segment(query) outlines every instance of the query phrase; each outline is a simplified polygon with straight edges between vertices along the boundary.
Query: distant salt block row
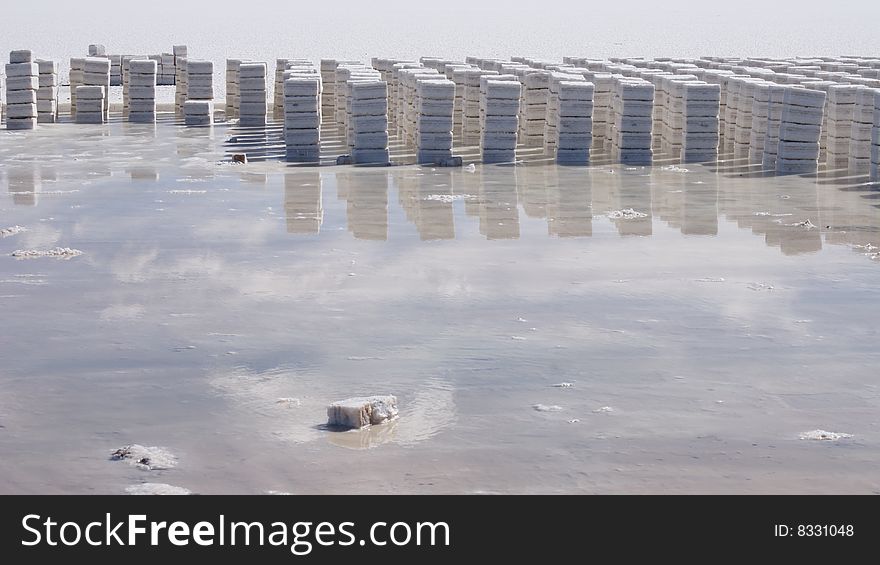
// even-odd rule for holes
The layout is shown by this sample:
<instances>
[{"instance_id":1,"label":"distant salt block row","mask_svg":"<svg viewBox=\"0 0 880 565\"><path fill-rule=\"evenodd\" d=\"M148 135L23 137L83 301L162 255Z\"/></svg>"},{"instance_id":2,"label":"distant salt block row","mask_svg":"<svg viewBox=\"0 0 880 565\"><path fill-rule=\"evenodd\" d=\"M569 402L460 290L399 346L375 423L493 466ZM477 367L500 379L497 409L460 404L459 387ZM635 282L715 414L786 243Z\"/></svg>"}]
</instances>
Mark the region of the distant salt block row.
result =
<instances>
[{"instance_id":1,"label":"distant salt block row","mask_svg":"<svg viewBox=\"0 0 880 565\"><path fill-rule=\"evenodd\" d=\"M352 161L356 164L386 164L390 162L388 126L388 101L387 97L388 87L384 80L365 80L350 81L347 86L349 90L348 99L348 137L352 143Z\"/></svg>"},{"instance_id":2,"label":"distant salt block row","mask_svg":"<svg viewBox=\"0 0 880 565\"><path fill-rule=\"evenodd\" d=\"M499 76L498 71L489 71L480 69L463 70L464 91L462 109L462 140L465 145L474 145L479 144L482 131L481 106L481 92L480 87L482 78L488 76Z\"/></svg>"},{"instance_id":3,"label":"distant salt block row","mask_svg":"<svg viewBox=\"0 0 880 565\"><path fill-rule=\"evenodd\" d=\"M33 62L33 54L27 50L17 50L10 53L10 63L6 65L6 100L7 130L22 130L35 129L37 122L37 92L39 88L39 65Z\"/></svg>"},{"instance_id":4,"label":"distant salt block row","mask_svg":"<svg viewBox=\"0 0 880 565\"><path fill-rule=\"evenodd\" d=\"M128 86L128 121L135 123L154 123L156 119L156 87L158 68L156 60L142 59L128 61L129 70L127 76Z\"/></svg>"},{"instance_id":5,"label":"distant salt block row","mask_svg":"<svg viewBox=\"0 0 880 565\"><path fill-rule=\"evenodd\" d=\"M328 426L350 429L360 429L374 425L379 425L397 418L399 413L396 396L379 396L364 398L356 398L334 403L327 407Z\"/></svg>"},{"instance_id":6,"label":"distant salt block row","mask_svg":"<svg viewBox=\"0 0 880 565\"><path fill-rule=\"evenodd\" d=\"M452 116L439 115L435 116L440 123L431 130L425 130L421 122L425 121L419 110L419 100L418 83L423 80L448 80L436 70L421 66L412 68L403 68L398 70L399 84L399 92L398 105L400 121L399 126L399 134L408 145L418 147L418 131L430 131L439 132L452 131ZM452 103L454 111L454 98ZM448 131L446 125L450 126Z\"/></svg>"},{"instance_id":7,"label":"distant salt block row","mask_svg":"<svg viewBox=\"0 0 880 565\"><path fill-rule=\"evenodd\" d=\"M871 162L872 135L874 116L874 97L879 90L866 87L861 87L858 92L854 106L850 134L850 138L848 168L851 173L861 175L869 174Z\"/></svg>"},{"instance_id":8,"label":"distant salt block row","mask_svg":"<svg viewBox=\"0 0 880 565\"><path fill-rule=\"evenodd\" d=\"M83 63L82 85L87 86L95 86L103 88L104 95L102 99L103 109L102 108L103 122L106 122L109 118L109 104L110 78L110 60L104 57L87 57ZM80 110L79 100L77 90L77 114ZM92 102L86 105L91 108ZM86 110L88 113L92 110Z\"/></svg>"},{"instance_id":9,"label":"distant salt block row","mask_svg":"<svg viewBox=\"0 0 880 565\"><path fill-rule=\"evenodd\" d=\"M54 61L42 60L37 60L39 72L39 88L37 92L37 117L38 123L56 123L58 116L58 106L57 102L58 94L57 65Z\"/></svg>"},{"instance_id":10,"label":"distant salt block row","mask_svg":"<svg viewBox=\"0 0 880 565\"><path fill-rule=\"evenodd\" d=\"M507 163L514 162L516 158L516 148L519 123L520 99L522 95L522 86L518 79L510 80L498 80L487 77L481 84L482 95L481 100L482 128L480 145L483 163Z\"/></svg>"},{"instance_id":11,"label":"distant salt block row","mask_svg":"<svg viewBox=\"0 0 880 565\"><path fill-rule=\"evenodd\" d=\"M335 116L337 125L342 133L347 134L347 128L349 113L348 102L349 104L349 95L348 82L358 80L381 80L381 76L379 72L361 63L353 64L341 64L337 66L336 75L336 92L337 94ZM352 147L352 140L346 137L346 142L349 147Z\"/></svg>"},{"instance_id":12,"label":"distant salt block row","mask_svg":"<svg viewBox=\"0 0 880 565\"><path fill-rule=\"evenodd\" d=\"M796 174L815 173L818 169L820 149L820 139L826 99L826 92L795 88L787 88L784 94L777 155L776 170L778 174Z\"/></svg>"},{"instance_id":13,"label":"distant salt block row","mask_svg":"<svg viewBox=\"0 0 880 565\"><path fill-rule=\"evenodd\" d=\"M212 100L187 100L184 104L184 120L186 126L210 126L213 124L214 104Z\"/></svg>"},{"instance_id":14,"label":"distant salt block row","mask_svg":"<svg viewBox=\"0 0 880 565\"><path fill-rule=\"evenodd\" d=\"M241 63L239 68L240 78L240 92L239 125L246 127L265 127L267 120L268 102L267 87L267 68L266 63L249 63Z\"/></svg>"},{"instance_id":15,"label":"distant salt block row","mask_svg":"<svg viewBox=\"0 0 880 565\"><path fill-rule=\"evenodd\" d=\"M321 76L311 63L311 62L305 59L276 59L276 65L274 91L273 112L274 118L280 120L284 118L284 81L293 74L314 74L319 77Z\"/></svg>"},{"instance_id":16,"label":"distant salt block row","mask_svg":"<svg viewBox=\"0 0 880 565\"><path fill-rule=\"evenodd\" d=\"M237 59L226 59L226 87L225 114L227 121L237 118L240 101L240 66L243 60Z\"/></svg>"},{"instance_id":17,"label":"distant salt block row","mask_svg":"<svg viewBox=\"0 0 880 565\"><path fill-rule=\"evenodd\" d=\"M292 77L285 80L283 85L284 135L287 159L296 162L317 162L320 158L321 91L322 81L319 75L312 77Z\"/></svg>"},{"instance_id":18,"label":"distant salt block row","mask_svg":"<svg viewBox=\"0 0 880 565\"><path fill-rule=\"evenodd\" d=\"M440 163L452 157L453 135L453 121L455 90L455 83L442 76L435 78L427 78L416 81L416 134L417 163L422 164L433 164Z\"/></svg>"},{"instance_id":19,"label":"distant salt block row","mask_svg":"<svg viewBox=\"0 0 880 565\"><path fill-rule=\"evenodd\" d=\"M592 135L593 127L592 123L594 87L592 83L584 81L560 81L558 85L558 108L556 150L556 159L558 164L579 165L587 165L590 161L593 139Z\"/></svg>"},{"instance_id":20,"label":"distant salt block row","mask_svg":"<svg viewBox=\"0 0 880 565\"><path fill-rule=\"evenodd\" d=\"M214 96L213 81L214 67L212 61L188 60L186 62L187 100L213 100Z\"/></svg>"},{"instance_id":21,"label":"distant salt block row","mask_svg":"<svg viewBox=\"0 0 880 565\"><path fill-rule=\"evenodd\" d=\"M615 80L615 85L612 103L613 122L612 129L612 151L615 158L623 164L636 165L651 165L653 158L652 141L654 85L643 79L623 77Z\"/></svg>"},{"instance_id":22,"label":"distant salt block row","mask_svg":"<svg viewBox=\"0 0 880 565\"><path fill-rule=\"evenodd\" d=\"M104 86L81 85L76 88L77 104L76 123L81 124L101 124L105 123L104 112L104 103L106 96L106 90Z\"/></svg>"},{"instance_id":23,"label":"distant salt block row","mask_svg":"<svg viewBox=\"0 0 880 565\"><path fill-rule=\"evenodd\" d=\"M389 111L388 115L389 123L389 128L398 121L396 100L398 99L399 77L396 71L405 66L411 67L420 65L416 62L411 60L401 59L393 59L377 58L374 62L373 67L379 70L383 80L388 84L388 91Z\"/></svg>"}]
</instances>

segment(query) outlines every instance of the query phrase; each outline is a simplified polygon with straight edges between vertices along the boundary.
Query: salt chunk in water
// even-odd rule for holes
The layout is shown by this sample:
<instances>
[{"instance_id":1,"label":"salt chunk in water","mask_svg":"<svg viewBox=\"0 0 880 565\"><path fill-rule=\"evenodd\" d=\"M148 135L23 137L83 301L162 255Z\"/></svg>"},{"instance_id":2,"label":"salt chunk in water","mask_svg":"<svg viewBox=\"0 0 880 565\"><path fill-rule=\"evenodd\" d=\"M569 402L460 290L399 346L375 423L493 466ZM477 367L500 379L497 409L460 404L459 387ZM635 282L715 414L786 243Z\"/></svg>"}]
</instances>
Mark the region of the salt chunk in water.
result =
<instances>
[{"instance_id":1,"label":"salt chunk in water","mask_svg":"<svg viewBox=\"0 0 880 565\"><path fill-rule=\"evenodd\" d=\"M328 421L329 426L353 429L359 429L393 420L399 415L396 396L388 396L379 396L354 398L330 404L327 409Z\"/></svg>"}]
</instances>

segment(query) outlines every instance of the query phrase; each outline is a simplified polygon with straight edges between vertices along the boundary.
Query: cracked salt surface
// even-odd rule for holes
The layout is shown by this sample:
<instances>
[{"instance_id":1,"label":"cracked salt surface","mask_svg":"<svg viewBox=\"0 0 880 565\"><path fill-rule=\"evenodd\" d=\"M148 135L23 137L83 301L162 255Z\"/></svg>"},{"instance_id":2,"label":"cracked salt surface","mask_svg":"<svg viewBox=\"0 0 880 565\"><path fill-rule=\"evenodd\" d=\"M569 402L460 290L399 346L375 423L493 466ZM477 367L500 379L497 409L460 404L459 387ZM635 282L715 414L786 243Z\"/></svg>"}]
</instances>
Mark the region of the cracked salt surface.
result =
<instances>
[{"instance_id":1,"label":"cracked salt surface","mask_svg":"<svg viewBox=\"0 0 880 565\"><path fill-rule=\"evenodd\" d=\"M64 259L69 259L83 255L82 251L76 249L57 247L56 248L44 250L17 250L12 253L11 256L17 259L53 258Z\"/></svg>"}]
</instances>

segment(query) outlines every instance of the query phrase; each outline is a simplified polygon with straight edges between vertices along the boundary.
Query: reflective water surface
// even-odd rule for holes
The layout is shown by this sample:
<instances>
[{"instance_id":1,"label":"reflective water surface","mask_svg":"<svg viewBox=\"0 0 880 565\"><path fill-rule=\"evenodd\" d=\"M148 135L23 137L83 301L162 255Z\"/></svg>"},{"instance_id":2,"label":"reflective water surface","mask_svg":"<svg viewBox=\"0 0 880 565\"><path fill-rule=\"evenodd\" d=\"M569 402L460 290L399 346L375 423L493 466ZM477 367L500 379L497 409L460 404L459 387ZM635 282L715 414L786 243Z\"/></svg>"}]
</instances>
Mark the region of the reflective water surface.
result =
<instances>
[{"instance_id":1,"label":"reflective water surface","mask_svg":"<svg viewBox=\"0 0 880 565\"><path fill-rule=\"evenodd\" d=\"M164 483L202 493L507 493L880 492L880 392L877 381L880 287L880 192L860 180L823 173L817 178L764 178L739 165L565 168L535 160L519 165L469 169L293 167L272 159L241 166L229 164L230 135L241 145L248 137L225 129L183 130L165 122L153 127L115 123L105 127L68 126L0 136L0 228L25 228L0 240L0 493L121 493L139 483ZM322 429L328 402L366 394L398 394L403 412L398 422L366 431L341 434ZM178 458L172 469L147 471L108 458L113 449L132 443L166 448ZM14 250L82 250L79 257L15 259ZM853 435L837 442L799 439L813 429Z\"/></svg>"}]
</instances>

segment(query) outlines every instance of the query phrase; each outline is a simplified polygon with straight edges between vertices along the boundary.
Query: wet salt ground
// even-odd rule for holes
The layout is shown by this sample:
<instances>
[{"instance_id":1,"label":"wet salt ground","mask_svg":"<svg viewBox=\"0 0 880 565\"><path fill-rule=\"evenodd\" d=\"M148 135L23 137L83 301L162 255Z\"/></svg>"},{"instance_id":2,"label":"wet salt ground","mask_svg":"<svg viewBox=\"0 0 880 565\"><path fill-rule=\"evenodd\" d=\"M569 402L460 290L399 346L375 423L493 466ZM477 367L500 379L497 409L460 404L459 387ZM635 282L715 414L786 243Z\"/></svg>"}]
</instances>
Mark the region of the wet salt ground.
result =
<instances>
[{"instance_id":1,"label":"wet salt ground","mask_svg":"<svg viewBox=\"0 0 880 565\"><path fill-rule=\"evenodd\" d=\"M296 168L271 160L238 167L225 162L227 130L183 130L166 123L151 129L116 123L106 127L63 126L0 138L0 228L26 228L0 240L0 493L266 493L437 493L880 492L880 399L876 382L880 228L877 193L853 178L750 178L741 167L563 168L541 164L477 167L475 172L407 166L386 169ZM388 393L400 396L401 419L369 431L341 434L323 430L326 403L352 396ZM111 460L113 450L131 444L156 446L177 464L152 470ZM13 258L15 250L82 250L76 258ZM815 430L853 435L830 441L800 439Z\"/></svg>"}]
</instances>

